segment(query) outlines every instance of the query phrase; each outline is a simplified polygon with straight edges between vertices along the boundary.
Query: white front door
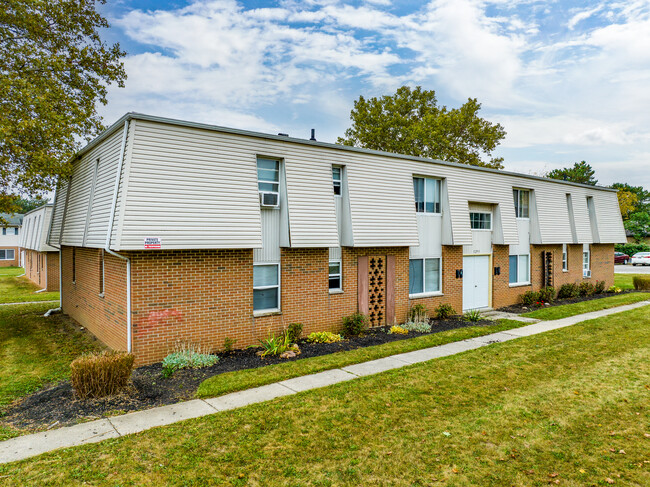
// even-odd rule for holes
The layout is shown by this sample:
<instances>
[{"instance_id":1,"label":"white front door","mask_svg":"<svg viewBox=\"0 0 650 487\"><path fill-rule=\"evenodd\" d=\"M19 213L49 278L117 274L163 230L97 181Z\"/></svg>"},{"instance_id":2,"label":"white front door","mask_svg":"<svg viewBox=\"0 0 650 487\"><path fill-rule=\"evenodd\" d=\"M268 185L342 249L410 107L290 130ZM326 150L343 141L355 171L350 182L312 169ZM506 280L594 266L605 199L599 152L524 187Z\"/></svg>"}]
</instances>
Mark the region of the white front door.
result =
<instances>
[{"instance_id":1,"label":"white front door","mask_svg":"<svg viewBox=\"0 0 650 487\"><path fill-rule=\"evenodd\" d=\"M485 255L479 256L469 256L463 257L463 311L485 308L489 307L489 290L490 268L490 257Z\"/></svg>"}]
</instances>

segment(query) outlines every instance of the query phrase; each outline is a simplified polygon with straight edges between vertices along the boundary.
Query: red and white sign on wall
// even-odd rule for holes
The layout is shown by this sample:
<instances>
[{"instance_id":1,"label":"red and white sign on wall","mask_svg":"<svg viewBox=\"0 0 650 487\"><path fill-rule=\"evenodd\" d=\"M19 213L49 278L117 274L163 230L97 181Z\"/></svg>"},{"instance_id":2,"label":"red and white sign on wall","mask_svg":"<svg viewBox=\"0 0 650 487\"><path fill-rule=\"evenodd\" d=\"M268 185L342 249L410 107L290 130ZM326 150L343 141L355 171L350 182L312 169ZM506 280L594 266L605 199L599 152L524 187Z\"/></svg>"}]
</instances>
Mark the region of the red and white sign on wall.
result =
<instances>
[{"instance_id":1,"label":"red and white sign on wall","mask_svg":"<svg viewBox=\"0 0 650 487\"><path fill-rule=\"evenodd\" d=\"M162 247L162 241L160 237L145 237L144 240L144 248L147 249L161 249Z\"/></svg>"}]
</instances>

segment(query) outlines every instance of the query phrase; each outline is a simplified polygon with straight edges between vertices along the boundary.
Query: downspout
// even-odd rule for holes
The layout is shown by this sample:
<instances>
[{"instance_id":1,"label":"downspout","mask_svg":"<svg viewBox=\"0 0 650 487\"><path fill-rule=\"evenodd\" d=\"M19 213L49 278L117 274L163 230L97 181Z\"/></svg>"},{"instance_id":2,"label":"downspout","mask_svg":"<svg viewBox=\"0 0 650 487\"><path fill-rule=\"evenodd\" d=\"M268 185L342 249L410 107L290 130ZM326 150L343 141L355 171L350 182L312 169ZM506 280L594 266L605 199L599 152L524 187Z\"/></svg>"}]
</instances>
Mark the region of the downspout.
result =
<instances>
[{"instance_id":1,"label":"downspout","mask_svg":"<svg viewBox=\"0 0 650 487\"><path fill-rule=\"evenodd\" d=\"M131 306L132 302L131 295L131 259L110 249L110 244L111 240L120 181L122 172L127 136L129 125L128 118L124 123L124 128L114 186L114 190L105 244L104 251L118 258L126 261L127 269L127 286L126 290L127 304L127 352L132 353L132 327Z\"/></svg>"}]
</instances>

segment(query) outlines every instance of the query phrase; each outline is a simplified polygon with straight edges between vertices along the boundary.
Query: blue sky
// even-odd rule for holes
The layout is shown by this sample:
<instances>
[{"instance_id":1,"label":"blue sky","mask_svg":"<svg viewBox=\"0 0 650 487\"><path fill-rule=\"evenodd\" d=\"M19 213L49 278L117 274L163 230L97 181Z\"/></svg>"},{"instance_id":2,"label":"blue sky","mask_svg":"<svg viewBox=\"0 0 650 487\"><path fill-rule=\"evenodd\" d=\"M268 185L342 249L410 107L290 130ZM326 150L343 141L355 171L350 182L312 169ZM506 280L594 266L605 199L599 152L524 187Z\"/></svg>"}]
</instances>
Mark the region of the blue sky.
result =
<instances>
[{"instance_id":1,"label":"blue sky","mask_svg":"<svg viewBox=\"0 0 650 487\"><path fill-rule=\"evenodd\" d=\"M109 104L100 110L108 124L130 111L274 133L283 132L308 139L310 128L315 128L319 140L334 142L349 125L349 113L355 98L391 94L403 84L435 90L440 103L457 108L471 96L483 104L482 116L504 126L508 134L495 154L505 157L506 169L536 174L584 160L593 165L600 183L625 182L650 188L650 0L613 2L508 0L448 0L420 1L361 0L251 1L221 0L123 1L101 7L111 24L106 39L119 42L128 53L125 61L128 77L125 89L110 88Z\"/></svg>"}]
</instances>

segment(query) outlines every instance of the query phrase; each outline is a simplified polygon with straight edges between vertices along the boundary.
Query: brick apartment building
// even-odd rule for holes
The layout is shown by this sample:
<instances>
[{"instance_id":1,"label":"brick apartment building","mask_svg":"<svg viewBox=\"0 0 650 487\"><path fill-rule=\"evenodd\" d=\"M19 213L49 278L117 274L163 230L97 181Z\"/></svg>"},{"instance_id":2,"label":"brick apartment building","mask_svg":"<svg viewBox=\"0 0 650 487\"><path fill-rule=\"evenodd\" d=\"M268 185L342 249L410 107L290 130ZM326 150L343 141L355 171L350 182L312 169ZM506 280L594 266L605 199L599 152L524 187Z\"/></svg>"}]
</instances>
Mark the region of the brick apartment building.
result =
<instances>
[{"instance_id":1,"label":"brick apartment building","mask_svg":"<svg viewBox=\"0 0 650 487\"><path fill-rule=\"evenodd\" d=\"M243 348L295 321L303 323L307 332L339 329L343 317L357 311L368 314L374 326L405 321L410 306L421 302L430 309L447 302L458 310L495 308L514 303L524 291L586 279L613 284L613 245L626 240L614 190L488 169L274 135L270 135L129 113L78 153L71 178L58 185L48 244L61 249L62 309L114 349L133 350L140 364L162 360L177 339L220 349L227 337Z\"/></svg>"},{"instance_id":2,"label":"brick apartment building","mask_svg":"<svg viewBox=\"0 0 650 487\"><path fill-rule=\"evenodd\" d=\"M23 214L15 214L1 213L0 216L6 223L0 224L0 267L19 266L20 262L19 251L19 242L23 217Z\"/></svg>"},{"instance_id":3,"label":"brick apartment building","mask_svg":"<svg viewBox=\"0 0 650 487\"><path fill-rule=\"evenodd\" d=\"M31 281L47 291L59 291L59 254L58 249L47 244L47 238L51 220L53 205L49 204L35 209L25 214L23 220L23 227L19 241L20 251L20 260L25 270L25 276Z\"/></svg>"}]
</instances>

